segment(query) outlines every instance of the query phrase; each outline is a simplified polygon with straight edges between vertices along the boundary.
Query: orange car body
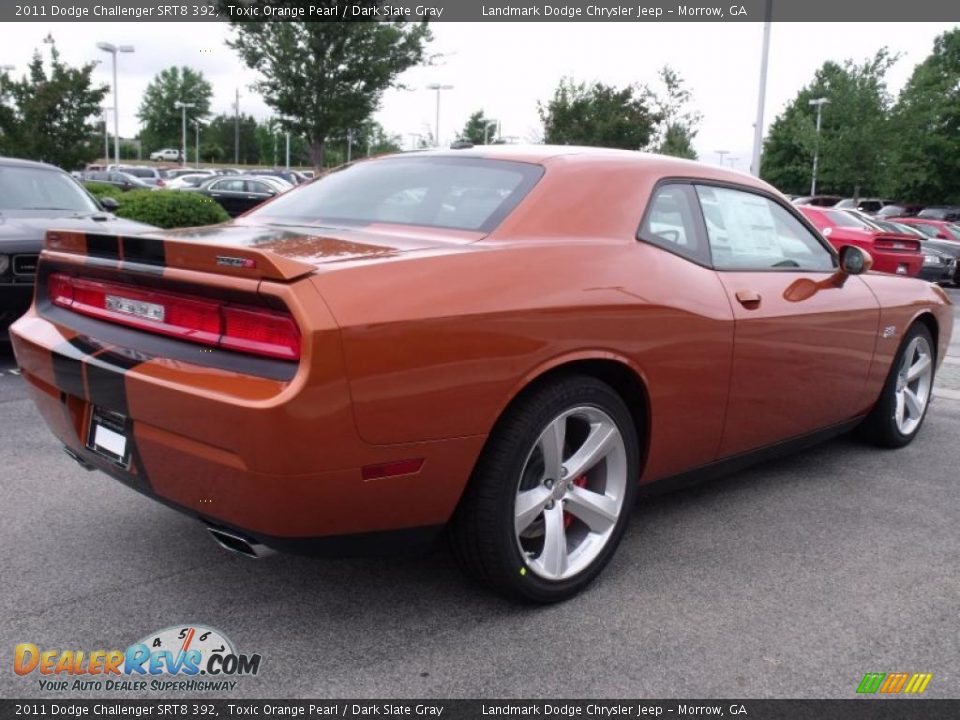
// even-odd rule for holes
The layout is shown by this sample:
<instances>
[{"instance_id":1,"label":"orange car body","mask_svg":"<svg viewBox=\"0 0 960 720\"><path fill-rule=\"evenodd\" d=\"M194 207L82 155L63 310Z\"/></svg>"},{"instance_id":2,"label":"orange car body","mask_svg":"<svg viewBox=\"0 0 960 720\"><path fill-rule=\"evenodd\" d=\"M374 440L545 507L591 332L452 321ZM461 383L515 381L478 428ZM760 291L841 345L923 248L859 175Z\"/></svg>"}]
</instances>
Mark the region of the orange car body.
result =
<instances>
[{"instance_id":1,"label":"orange car body","mask_svg":"<svg viewBox=\"0 0 960 720\"><path fill-rule=\"evenodd\" d=\"M11 328L16 357L36 405L50 428L74 456L138 490L216 526L228 528L282 549L336 550L343 535L357 541L427 536L450 519L493 425L512 401L538 378L574 365L609 379L631 397L644 450L640 483L653 482L861 418L876 402L905 328L918 319L930 325L942 360L952 328L952 312L944 292L926 282L876 274L858 275L800 301L787 299L789 288L806 279L822 282L829 272L720 272L637 239L638 227L655 186L665 178L692 178L760 192L797 214L770 186L742 174L679 160L626 152L540 147L448 151L445 156L493 157L541 166L543 175L507 217L488 233L386 224L344 229L266 226L254 215L220 226L121 238L52 231L42 255L34 307ZM53 272L286 308L300 329L300 361L252 359L224 349L171 341L53 307L46 297L46 281ZM86 439L94 406L126 417L133 451L127 468L92 453Z\"/></svg>"}]
</instances>

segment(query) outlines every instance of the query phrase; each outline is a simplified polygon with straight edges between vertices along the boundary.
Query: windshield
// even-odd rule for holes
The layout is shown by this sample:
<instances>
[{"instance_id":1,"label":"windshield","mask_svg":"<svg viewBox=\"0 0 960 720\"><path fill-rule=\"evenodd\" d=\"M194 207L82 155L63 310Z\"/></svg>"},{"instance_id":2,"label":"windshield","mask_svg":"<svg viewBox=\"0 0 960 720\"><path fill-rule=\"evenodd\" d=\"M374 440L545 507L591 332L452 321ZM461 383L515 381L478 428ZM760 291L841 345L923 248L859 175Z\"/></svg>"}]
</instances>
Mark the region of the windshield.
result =
<instances>
[{"instance_id":1,"label":"windshield","mask_svg":"<svg viewBox=\"0 0 960 720\"><path fill-rule=\"evenodd\" d=\"M76 181L65 173L59 171L33 167L0 166L0 211L31 210L59 210L88 213L100 210L90 196L86 194Z\"/></svg>"},{"instance_id":2,"label":"windshield","mask_svg":"<svg viewBox=\"0 0 960 720\"><path fill-rule=\"evenodd\" d=\"M392 223L488 232L501 222L541 177L544 169L537 165L512 161L449 157L407 157L399 156L360 163L332 173L279 198L248 215L260 221L287 224L353 225L375 223Z\"/></svg>"},{"instance_id":3,"label":"windshield","mask_svg":"<svg viewBox=\"0 0 960 720\"><path fill-rule=\"evenodd\" d=\"M837 227L844 227L864 229L872 229L870 224L852 215L845 212L835 211L826 211L825 213L830 221Z\"/></svg>"}]
</instances>

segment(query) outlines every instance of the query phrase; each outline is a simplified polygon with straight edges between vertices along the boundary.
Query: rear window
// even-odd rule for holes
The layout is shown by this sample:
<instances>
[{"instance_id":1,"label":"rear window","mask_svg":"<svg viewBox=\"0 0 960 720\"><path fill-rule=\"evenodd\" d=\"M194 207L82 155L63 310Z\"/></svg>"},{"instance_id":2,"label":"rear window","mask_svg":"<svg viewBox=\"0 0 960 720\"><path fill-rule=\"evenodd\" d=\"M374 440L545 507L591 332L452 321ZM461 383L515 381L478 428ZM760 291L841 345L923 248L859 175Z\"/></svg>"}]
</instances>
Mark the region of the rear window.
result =
<instances>
[{"instance_id":1,"label":"rear window","mask_svg":"<svg viewBox=\"0 0 960 720\"><path fill-rule=\"evenodd\" d=\"M543 174L542 166L522 162L452 157L392 157L358 164L330 174L293 192L282 196L250 214L262 221L286 224L360 225L374 223L389 223L488 232L498 225L531 189Z\"/></svg>"},{"instance_id":2,"label":"rear window","mask_svg":"<svg viewBox=\"0 0 960 720\"><path fill-rule=\"evenodd\" d=\"M865 229L869 229L869 224L845 212L833 211L826 211L825 214L830 222L837 227L843 227Z\"/></svg>"}]
</instances>

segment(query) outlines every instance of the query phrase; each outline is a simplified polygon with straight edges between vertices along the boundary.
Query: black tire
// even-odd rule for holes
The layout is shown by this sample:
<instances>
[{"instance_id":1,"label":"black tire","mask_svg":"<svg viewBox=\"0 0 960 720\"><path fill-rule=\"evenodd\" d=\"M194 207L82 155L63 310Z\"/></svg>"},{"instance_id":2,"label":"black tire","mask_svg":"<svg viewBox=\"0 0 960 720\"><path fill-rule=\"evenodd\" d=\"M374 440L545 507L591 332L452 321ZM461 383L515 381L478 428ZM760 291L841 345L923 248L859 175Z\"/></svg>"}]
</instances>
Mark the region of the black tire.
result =
<instances>
[{"instance_id":1,"label":"black tire","mask_svg":"<svg viewBox=\"0 0 960 720\"><path fill-rule=\"evenodd\" d=\"M857 430L860 438L879 447L898 448L908 445L919 433L929 409L936 364L936 347L929 329L921 322L915 322L904 335L879 398L873 409ZM929 346L932 366L931 389L919 422L909 433L903 433L898 426L895 415L897 407L896 395L899 372L905 353L916 337L922 337Z\"/></svg>"},{"instance_id":2,"label":"black tire","mask_svg":"<svg viewBox=\"0 0 960 720\"><path fill-rule=\"evenodd\" d=\"M513 599L546 604L564 600L578 593L596 577L613 555L622 537L634 504L639 473L639 451L637 434L631 414L623 399L608 385L590 376L568 375L540 386L521 396L499 421L487 442L451 523L449 534L455 557L466 573L484 585ZM578 407L596 408L612 419L624 442L627 475L622 505L612 531L599 554L584 568L571 577L559 580L547 580L528 570L527 559L520 550L514 528L514 507L522 471L542 432L552 420L566 411Z\"/></svg>"}]
</instances>

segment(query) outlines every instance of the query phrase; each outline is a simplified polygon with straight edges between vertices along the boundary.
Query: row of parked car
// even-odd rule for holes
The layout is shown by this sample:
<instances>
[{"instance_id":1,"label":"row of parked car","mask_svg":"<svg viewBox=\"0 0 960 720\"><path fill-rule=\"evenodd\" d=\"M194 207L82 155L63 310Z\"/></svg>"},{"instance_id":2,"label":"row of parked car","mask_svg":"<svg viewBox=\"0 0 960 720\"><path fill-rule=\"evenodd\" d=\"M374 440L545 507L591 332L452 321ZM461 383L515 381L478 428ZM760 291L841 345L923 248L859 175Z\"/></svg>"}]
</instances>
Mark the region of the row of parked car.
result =
<instances>
[{"instance_id":1,"label":"row of parked car","mask_svg":"<svg viewBox=\"0 0 960 720\"><path fill-rule=\"evenodd\" d=\"M138 189L165 189L200 193L216 201L232 216L238 215L283 192L312 179L312 174L286 169L269 169L241 170L233 168L167 168L139 165L111 166L103 168L91 167L76 175L80 180L114 185L122 192Z\"/></svg>"},{"instance_id":2,"label":"row of parked car","mask_svg":"<svg viewBox=\"0 0 960 720\"><path fill-rule=\"evenodd\" d=\"M874 270L924 279L938 283L960 285L960 207L945 205L928 206L895 202L879 198L841 198L837 196L819 195L794 197L792 201L837 249L845 245L855 245L868 251L874 259Z\"/></svg>"}]
</instances>

